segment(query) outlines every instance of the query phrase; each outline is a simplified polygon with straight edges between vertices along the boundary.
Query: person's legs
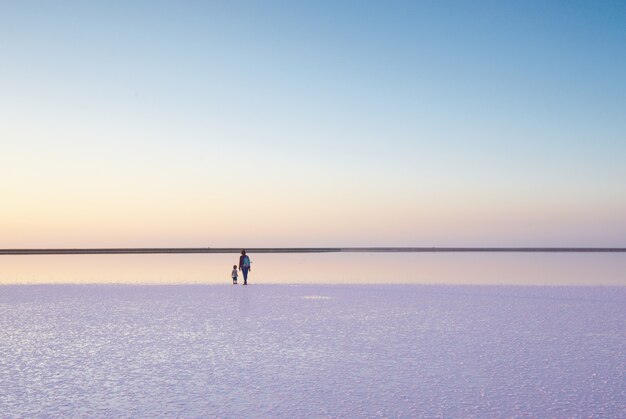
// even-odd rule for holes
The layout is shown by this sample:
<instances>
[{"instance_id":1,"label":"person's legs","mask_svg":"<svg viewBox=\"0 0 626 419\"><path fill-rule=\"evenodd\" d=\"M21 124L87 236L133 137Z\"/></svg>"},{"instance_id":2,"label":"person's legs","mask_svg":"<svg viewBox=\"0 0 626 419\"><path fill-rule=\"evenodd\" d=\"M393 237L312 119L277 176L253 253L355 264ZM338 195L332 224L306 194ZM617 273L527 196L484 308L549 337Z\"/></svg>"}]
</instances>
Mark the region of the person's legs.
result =
<instances>
[{"instance_id":1,"label":"person's legs","mask_svg":"<svg viewBox=\"0 0 626 419\"><path fill-rule=\"evenodd\" d=\"M242 268L244 281L244 285L248 285L247 284L248 268Z\"/></svg>"}]
</instances>

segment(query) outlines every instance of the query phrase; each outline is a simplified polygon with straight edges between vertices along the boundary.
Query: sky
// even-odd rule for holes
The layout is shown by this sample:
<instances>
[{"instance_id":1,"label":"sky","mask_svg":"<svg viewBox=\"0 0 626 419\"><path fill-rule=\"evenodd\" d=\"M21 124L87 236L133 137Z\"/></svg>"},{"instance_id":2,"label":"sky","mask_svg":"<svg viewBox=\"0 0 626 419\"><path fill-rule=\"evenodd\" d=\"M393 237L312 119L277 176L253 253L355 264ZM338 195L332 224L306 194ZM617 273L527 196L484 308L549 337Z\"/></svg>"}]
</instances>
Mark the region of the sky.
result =
<instances>
[{"instance_id":1,"label":"sky","mask_svg":"<svg viewBox=\"0 0 626 419\"><path fill-rule=\"evenodd\" d=\"M250 1L25 1L0 1L0 248L175 246L626 246L626 3L619 1L458 1Z\"/></svg>"}]
</instances>

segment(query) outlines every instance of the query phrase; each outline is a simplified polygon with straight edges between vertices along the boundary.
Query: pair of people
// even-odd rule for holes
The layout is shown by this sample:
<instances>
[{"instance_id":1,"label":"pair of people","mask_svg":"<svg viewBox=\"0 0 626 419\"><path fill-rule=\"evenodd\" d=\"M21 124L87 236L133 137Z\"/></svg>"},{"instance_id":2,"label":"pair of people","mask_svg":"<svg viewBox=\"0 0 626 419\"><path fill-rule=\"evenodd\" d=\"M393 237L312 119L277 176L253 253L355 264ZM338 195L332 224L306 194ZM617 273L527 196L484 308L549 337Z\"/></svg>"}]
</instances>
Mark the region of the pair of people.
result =
<instances>
[{"instance_id":1,"label":"pair of people","mask_svg":"<svg viewBox=\"0 0 626 419\"><path fill-rule=\"evenodd\" d=\"M241 254L239 260L239 264L238 268L243 274L244 281L243 285L247 285L248 272L251 271L251 265L250 258L246 255L246 251L242 249ZM233 282L233 284L237 284L238 274L237 265L233 265L233 269L231 275Z\"/></svg>"}]
</instances>

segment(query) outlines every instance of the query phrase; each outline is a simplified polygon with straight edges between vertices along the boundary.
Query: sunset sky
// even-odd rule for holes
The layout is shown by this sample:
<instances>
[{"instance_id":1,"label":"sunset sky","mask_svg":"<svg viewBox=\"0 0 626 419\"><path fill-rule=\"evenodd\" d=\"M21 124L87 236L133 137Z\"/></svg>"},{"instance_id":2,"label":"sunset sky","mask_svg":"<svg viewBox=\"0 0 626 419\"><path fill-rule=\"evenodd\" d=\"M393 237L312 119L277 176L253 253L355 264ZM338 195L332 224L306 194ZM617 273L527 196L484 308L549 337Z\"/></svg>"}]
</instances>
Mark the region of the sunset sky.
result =
<instances>
[{"instance_id":1,"label":"sunset sky","mask_svg":"<svg viewBox=\"0 0 626 419\"><path fill-rule=\"evenodd\" d=\"M457 1L284 1L131 1L3 1L0 7L0 247L247 246L626 246L626 1Z\"/></svg>"}]
</instances>

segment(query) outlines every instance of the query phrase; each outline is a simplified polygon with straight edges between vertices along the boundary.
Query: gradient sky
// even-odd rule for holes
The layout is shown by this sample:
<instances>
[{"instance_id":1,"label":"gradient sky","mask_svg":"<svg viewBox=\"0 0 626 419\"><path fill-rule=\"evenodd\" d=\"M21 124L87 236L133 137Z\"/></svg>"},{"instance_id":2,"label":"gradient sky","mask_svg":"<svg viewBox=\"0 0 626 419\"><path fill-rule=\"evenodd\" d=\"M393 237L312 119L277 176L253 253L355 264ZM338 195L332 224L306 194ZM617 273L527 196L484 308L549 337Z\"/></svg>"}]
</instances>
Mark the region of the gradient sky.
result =
<instances>
[{"instance_id":1,"label":"gradient sky","mask_svg":"<svg viewBox=\"0 0 626 419\"><path fill-rule=\"evenodd\" d=\"M620 1L417 2L315 1L306 2L168 1L0 1L0 247L180 246L505 245L626 246L626 2Z\"/></svg>"}]
</instances>

